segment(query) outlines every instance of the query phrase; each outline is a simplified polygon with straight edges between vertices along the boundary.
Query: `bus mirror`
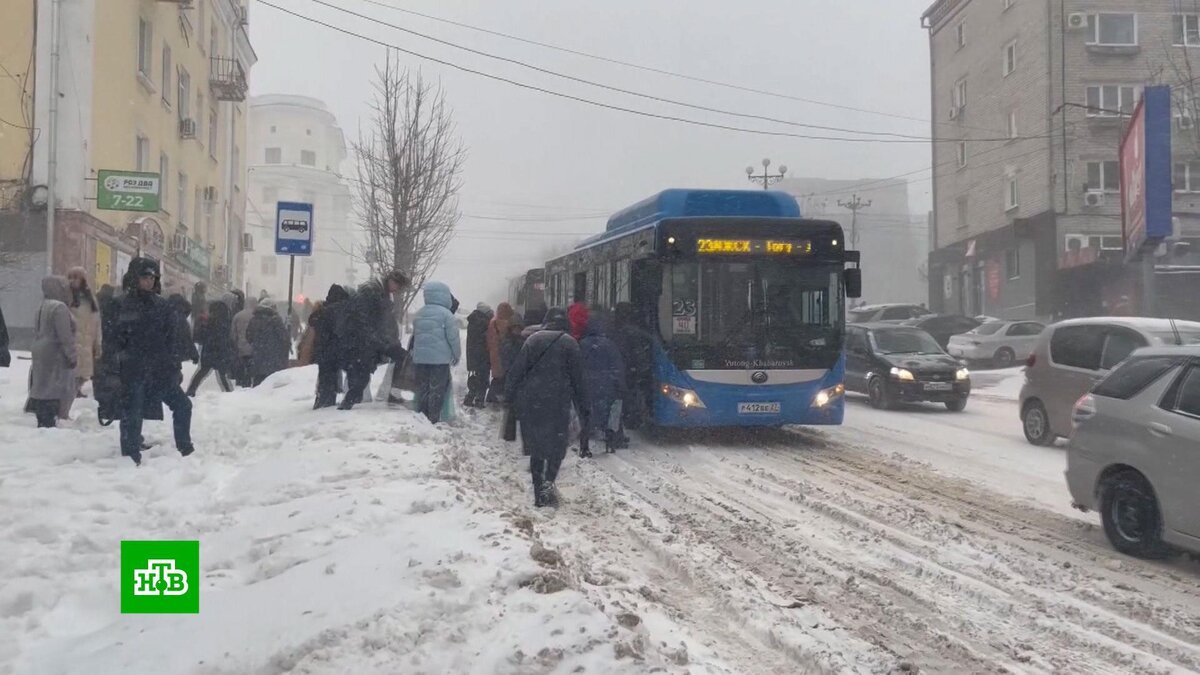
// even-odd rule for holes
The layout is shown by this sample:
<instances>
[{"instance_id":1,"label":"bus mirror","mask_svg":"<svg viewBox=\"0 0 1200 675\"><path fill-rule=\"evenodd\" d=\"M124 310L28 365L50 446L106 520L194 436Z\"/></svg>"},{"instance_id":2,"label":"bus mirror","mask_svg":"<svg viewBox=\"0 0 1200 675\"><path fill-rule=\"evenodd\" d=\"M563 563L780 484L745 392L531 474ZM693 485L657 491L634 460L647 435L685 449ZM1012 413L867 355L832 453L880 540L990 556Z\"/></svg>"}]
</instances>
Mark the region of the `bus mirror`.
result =
<instances>
[{"instance_id":1,"label":"bus mirror","mask_svg":"<svg viewBox=\"0 0 1200 675\"><path fill-rule=\"evenodd\" d=\"M847 298L860 298L862 293L862 280L861 269L857 268L844 269L844 280Z\"/></svg>"}]
</instances>

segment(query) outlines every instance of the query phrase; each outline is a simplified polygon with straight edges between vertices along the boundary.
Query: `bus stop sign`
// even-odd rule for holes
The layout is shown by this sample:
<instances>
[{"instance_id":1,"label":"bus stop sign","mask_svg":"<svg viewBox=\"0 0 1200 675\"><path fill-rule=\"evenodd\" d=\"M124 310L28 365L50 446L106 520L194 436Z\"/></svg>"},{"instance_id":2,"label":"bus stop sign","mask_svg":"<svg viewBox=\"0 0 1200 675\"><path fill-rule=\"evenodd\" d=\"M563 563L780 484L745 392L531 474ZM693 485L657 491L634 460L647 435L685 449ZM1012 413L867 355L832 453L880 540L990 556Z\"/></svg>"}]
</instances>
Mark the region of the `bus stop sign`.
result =
<instances>
[{"instance_id":1,"label":"bus stop sign","mask_svg":"<svg viewBox=\"0 0 1200 675\"><path fill-rule=\"evenodd\" d=\"M314 220L313 215L313 205L308 203L288 202L277 202L277 208L275 234L275 252L280 255L299 256L310 256L312 252Z\"/></svg>"}]
</instances>

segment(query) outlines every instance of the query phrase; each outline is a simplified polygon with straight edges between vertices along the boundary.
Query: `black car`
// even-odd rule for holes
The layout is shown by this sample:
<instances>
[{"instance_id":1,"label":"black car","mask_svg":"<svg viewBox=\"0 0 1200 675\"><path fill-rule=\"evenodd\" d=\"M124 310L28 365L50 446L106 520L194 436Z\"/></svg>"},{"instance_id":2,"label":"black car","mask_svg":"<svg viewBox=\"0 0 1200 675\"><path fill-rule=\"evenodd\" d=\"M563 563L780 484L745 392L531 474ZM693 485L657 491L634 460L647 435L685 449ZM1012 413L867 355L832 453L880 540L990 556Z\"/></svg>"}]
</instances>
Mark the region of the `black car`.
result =
<instances>
[{"instance_id":1,"label":"black car","mask_svg":"<svg viewBox=\"0 0 1200 675\"><path fill-rule=\"evenodd\" d=\"M965 408L970 392L969 372L960 362L946 353L928 333L917 328L885 323L847 325L845 386L848 391L868 394L872 407L888 409L900 402L941 402L951 411L961 411Z\"/></svg>"},{"instance_id":2,"label":"black car","mask_svg":"<svg viewBox=\"0 0 1200 675\"><path fill-rule=\"evenodd\" d=\"M955 315L929 315L904 321L902 325L916 327L930 334L944 350L947 346L950 338L954 335L966 333L978 327L982 322L970 317Z\"/></svg>"}]
</instances>

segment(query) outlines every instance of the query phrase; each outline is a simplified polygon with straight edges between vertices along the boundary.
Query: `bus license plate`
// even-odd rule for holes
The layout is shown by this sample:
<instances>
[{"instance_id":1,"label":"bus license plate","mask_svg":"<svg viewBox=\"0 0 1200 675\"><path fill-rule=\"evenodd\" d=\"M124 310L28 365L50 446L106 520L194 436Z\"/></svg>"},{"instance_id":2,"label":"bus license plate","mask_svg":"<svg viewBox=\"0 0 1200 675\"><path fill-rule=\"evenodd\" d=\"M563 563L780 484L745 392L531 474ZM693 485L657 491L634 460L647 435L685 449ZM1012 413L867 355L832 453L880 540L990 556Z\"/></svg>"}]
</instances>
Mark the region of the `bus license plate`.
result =
<instances>
[{"instance_id":1,"label":"bus license plate","mask_svg":"<svg viewBox=\"0 0 1200 675\"><path fill-rule=\"evenodd\" d=\"M779 414L781 410L781 404L777 402L743 402L738 404L738 414Z\"/></svg>"},{"instance_id":2,"label":"bus license plate","mask_svg":"<svg viewBox=\"0 0 1200 675\"><path fill-rule=\"evenodd\" d=\"M927 391L949 391L953 389L953 384L946 382L933 382L924 384L924 389Z\"/></svg>"}]
</instances>

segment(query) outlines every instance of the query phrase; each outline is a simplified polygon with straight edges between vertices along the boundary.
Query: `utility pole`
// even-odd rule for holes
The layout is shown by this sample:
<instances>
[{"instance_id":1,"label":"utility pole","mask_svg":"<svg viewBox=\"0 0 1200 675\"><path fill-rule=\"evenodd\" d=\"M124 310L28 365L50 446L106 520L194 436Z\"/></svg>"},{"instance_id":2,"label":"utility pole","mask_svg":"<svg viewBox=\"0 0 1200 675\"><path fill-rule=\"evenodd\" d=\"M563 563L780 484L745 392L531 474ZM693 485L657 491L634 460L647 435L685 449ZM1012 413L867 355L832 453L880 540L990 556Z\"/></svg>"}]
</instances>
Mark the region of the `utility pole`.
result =
<instances>
[{"instance_id":1,"label":"utility pole","mask_svg":"<svg viewBox=\"0 0 1200 675\"><path fill-rule=\"evenodd\" d=\"M838 200L838 206L852 211L852 216L850 244L852 249L857 249L858 242L857 225L857 214L859 210L867 208L871 206L871 200L862 200L857 194L853 194L851 200Z\"/></svg>"},{"instance_id":2,"label":"utility pole","mask_svg":"<svg viewBox=\"0 0 1200 675\"><path fill-rule=\"evenodd\" d=\"M60 41L59 18L60 0L51 0L50 10L51 38L50 70L49 77L49 99L47 141L48 161L46 219L46 269L48 276L54 273L53 250L54 246L54 234L56 223L56 191L57 157L58 87Z\"/></svg>"},{"instance_id":3,"label":"utility pole","mask_svg":"<svg viewBox=\"0 0 1200 675\"><path fill-rule=\"evenodd\" d=\"M768 190L770 185L777 183L782 180L787 172L787 168L784 164L780 166L778 175L769 173L769 168L771 163L770 159L762 159L763 173L758 175L754 173L754 167L749 166L745 169L749 180L754 183L761 182L764 190Z\"/></svg>"}]
</instances>

